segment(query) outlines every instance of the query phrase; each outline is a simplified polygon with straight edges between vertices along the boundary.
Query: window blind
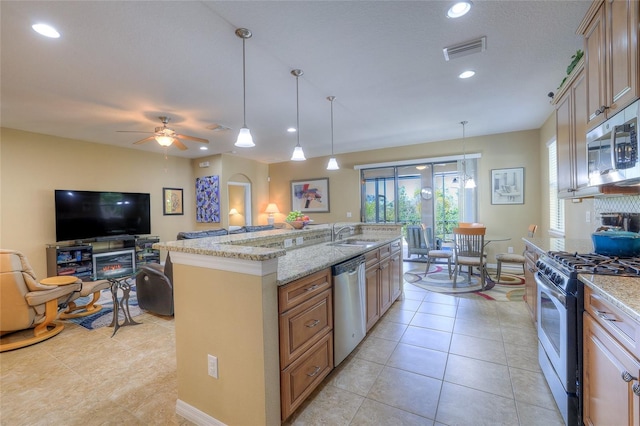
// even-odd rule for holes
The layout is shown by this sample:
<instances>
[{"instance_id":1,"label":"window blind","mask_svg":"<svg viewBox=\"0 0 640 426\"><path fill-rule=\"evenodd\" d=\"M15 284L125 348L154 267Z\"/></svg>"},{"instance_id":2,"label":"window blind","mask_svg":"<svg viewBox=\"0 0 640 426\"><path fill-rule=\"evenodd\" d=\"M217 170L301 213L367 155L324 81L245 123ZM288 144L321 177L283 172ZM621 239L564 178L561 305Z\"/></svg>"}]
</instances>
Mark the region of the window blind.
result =
<instances>
[{"instance_id":1,"label":"window blind","mask_svg":"<svg viewBox=\"0 0 640 426\"><path fill-rule=\"evenodd\" d=\"M548 144L549 182L549 204L550 234L552 235L563 236L565 231L564 224L564 202L558 196L557 154L557 142L554 140Z\"/></svg>"}]
</instances>

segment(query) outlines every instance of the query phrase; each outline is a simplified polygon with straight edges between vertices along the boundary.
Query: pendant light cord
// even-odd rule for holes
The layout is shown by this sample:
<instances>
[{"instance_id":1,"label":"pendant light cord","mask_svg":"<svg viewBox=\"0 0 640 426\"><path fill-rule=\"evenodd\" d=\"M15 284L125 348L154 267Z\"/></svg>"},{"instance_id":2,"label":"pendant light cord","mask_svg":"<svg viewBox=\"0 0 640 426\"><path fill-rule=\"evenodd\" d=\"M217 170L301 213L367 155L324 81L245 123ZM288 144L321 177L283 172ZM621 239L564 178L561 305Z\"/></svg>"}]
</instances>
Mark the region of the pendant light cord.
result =
<instances>
[{"instance_id":1,"label":"pendant light cord","mask_svg":"<svg viewBox=\"0 0 640 426\"><path fill-rule=\"evenodd\" d=\"M331 155L333 158L334 154L334 134L333 115L333 100L335 99L330 99L331 103Z\"/></svg>"},{"instance_id":2,"label":"pendant light cord","mask_svg":"<svg viewBox=\"0 0 640 426\"><path fill-rule=\"evenodd\" d=\"M245 43L246 39L244 38L242 39L243 45L243 127L247 128L246 121L246 73L245 52Z\"/></svg>"},{"instance_id":3,"label":"pendant light cord","mask_svg":"<svg viewBox=\"0 0 640 426\"><path fill-rule=\"evenodd\" d=\"M297 132L296 130L297 136L297 146L300 146L299 142L300 138L299 125L299 90L298 81L299 77L300 76L296 75L296 112L297 112L296 116L296 120Z\"/></svg>"}]
</instances>

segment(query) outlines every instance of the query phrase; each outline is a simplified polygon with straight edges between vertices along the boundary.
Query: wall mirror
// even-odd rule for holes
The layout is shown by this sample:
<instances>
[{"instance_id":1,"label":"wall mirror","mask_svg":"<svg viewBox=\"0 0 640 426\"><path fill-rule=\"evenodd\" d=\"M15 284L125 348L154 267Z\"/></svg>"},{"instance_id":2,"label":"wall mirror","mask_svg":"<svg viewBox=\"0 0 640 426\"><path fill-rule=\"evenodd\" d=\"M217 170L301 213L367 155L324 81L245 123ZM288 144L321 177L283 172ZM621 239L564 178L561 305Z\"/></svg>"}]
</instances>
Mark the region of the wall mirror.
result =
<instances>
[{"instance_id":1,"label":"wall mirror","mask_svg":"<svg viewBox=\"0 0 640 426\"><path fill-rule=\"evenodd\" d=\"M245 175L240 174L236 174L231 177L227 184L228 194L228 213L229 211L228 222L229 226L239 226L252 225L251 182Z\"/></svg>"}]
</instances>

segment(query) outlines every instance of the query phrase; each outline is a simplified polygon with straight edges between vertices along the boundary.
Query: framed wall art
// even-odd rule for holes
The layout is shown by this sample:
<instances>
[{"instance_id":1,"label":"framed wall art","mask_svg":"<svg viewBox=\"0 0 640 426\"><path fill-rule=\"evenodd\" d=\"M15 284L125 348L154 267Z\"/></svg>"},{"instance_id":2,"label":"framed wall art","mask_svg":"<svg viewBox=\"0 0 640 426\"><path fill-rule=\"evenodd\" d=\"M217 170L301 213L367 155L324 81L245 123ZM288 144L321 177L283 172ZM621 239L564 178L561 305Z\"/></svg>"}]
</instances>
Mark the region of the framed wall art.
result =
<instances>
[{"instance_id":1,"label":"framed wall art","mask_svg":"<svg viewBox=\"0 0 640 426\"><path fill-rule=\"evenodd\" d=\"M201 223L220 223L220 213L219 178L218 174L213 176L202 177L196 178L196 222Z\"/></svg>"},{"instance_id":2,"label":"framed wall art","mask_svg":"<svg viewBox=\"0 0 640 426\"><path fill-rule=\"evenodd\" d=\"M163 215L184 215L183 204L183 189L177 188L163 188Z\"/></svg>"},{"instance_id":3,"label":"framed wall art","mask_svg":"<svg viewBox=\"0 0 640 426\"><path fill-rule=\"evenodd\" d=\"M329 178L320 178L318 179L311 179L307 180L291 181L291 198L292 202L291 211L300 211L304 213L325 212L330 212L329 199Z\"/></svg>"},{"instance_id":4,"label":"framed wall art","mask_svg":"<svg viewBox=\"0 0 640 426\"><path fill-rule=\"evenodd\" d=\"M491 169L491 183L492 187L491 204L524 204L524 167L517 168Z\"/></svg>"}]
</instances>

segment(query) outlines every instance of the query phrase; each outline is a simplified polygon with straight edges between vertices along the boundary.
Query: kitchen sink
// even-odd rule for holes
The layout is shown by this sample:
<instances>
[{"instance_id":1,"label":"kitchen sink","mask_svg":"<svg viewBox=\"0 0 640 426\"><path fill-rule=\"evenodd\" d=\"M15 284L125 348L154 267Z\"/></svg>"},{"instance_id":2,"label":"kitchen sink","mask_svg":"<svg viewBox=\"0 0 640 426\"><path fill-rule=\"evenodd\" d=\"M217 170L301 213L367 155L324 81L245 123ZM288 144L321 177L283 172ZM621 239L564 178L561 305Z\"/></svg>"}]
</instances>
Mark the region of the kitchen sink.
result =
<instances>
[{"instance_id":1,"label":"kitchen sink","mask_svg":"<svg viewBox=\"0 0 640 426\"><path fill-rule=\"evenodd\" d=\"M347 240L342 240L334 242L329 244L330 246L347 247L355 247L368 248L374 246L377 242L377 240L353 239L345 239Z\"/></svg>"}]
</instances>

